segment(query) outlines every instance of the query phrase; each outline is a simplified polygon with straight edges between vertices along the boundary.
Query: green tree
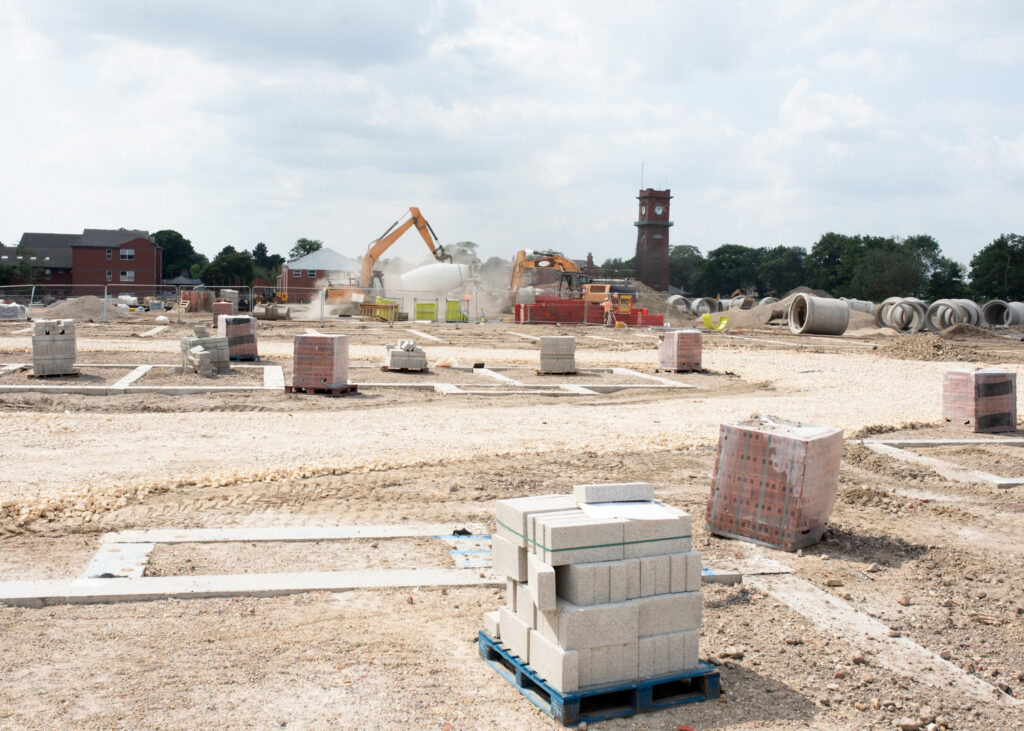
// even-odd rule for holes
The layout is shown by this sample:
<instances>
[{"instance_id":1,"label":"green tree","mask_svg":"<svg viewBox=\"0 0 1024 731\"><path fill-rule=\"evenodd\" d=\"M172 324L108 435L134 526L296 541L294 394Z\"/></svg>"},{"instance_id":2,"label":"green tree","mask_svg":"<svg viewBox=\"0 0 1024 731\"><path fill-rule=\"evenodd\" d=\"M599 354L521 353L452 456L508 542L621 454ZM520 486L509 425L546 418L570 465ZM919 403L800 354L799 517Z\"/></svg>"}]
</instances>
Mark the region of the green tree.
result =
<instances>
[{"instance_id":1,"label":"green tree","mask_svg":"<svg viewBox=\"0 0 1024 731\"><path fill-rule=\"evenodd\" d=\"M806 264L807 252L803 247L778 246L762 249L757 270L758 282L758 291L763 295L781 295L796 287L804 284L806 280Z\"/></svg>"},{"instance_id":2,"label":"green tree","mask_svg":"<svg viewBox=\"0 0 1024 731\"><path fill-rule=\"evenodd\" d=\"M189 271L194 264L204 265L207 261L206 257L196 252L191 241L185 238L179 232L172 230L161 230L152 234L153 241L163 250L162 259L163 263L162 276L166 279L171 279Z\"/></svg>"},{"instance_id":3,"label":"green tree","mask_svg":"<svg viewBox=\"0 0 1024 731\"><path fill-rule=\"evenodd\" d=\"M745 290L756 289L758 285L758 271L762 250L734 244L724 244L708 253L699 284L701 291L711 295L727 296L737 289Z\"/></svg>"},{"instance_id":4,"label":"green tree","mask_svg":"<svg viewBox=\"0 0 1024 731\"><path fill-rule=\"evenodd\" d=\"M909 249L893 241L886 243L879 242L869 246L860 258L853 276L843 295L874 301L879 301L893 295L914 296L922 294L926 280L923 264Z\"/></svg>"},{"instance_id":5,"label":"green tree","mask_svg":"<svg viewBox=\"0 0 1024 731\"><path fill-rule=\"evenodd\" d=\"M703 268L705 264L705 260L698 248L692 245L678 245L670 247L669 258L669 280L671 285L691 294L696 292L697 284L703 274Z\"/></svg>"},{"instance_id":6,"label":"green tree","mask_svg":"<svg viewBox=\"0 0 1024 731\"><path fill-rule=\"evenodd\" d=\"M285 261L284 257L278 254L269 254L266 243L260 242L254 246L252 253L253 260L255 265L269 270L282 266Z\"/></svg>"},{"instance_id":7,"label":"green tree","mask_svg":"<svg viewBox=\"0 0 1024 731\"><path fill-rule=\"evenodd\" d=\"M452 257L452 262L458 264L466 264L475 266L479 265L481 260L477 254L478 245L470 241L463 241L444 247L446 253Z\"/></svg>"},{"instance_id":8,"label":"green tree","mask_svg":"<svg viewBox=\"0 0 1024 731\"><path fill-rule=\"evenodd\" d=\"M969 288L966 282L966 267L962 264L941 255L936 262L929 276L925 291L925 299L932 300L943 298L966 298L970 296Z\"/></svg>"},{"instance_id":9,"label":"green tree","mask_svg":"<svg viewBox=\"0 0 1024 731\"><path fill-rule=\"evenodd\" d=\"M231 246L226 246L202 271L201 279L205 285L222 286L251 286L254 274L254 265L252 255L247 251L238 252Z\"/></svg>"},{"instance_id":10,"label":"green tree","mask_svg":"<svg viewBox=\"0 0 1024 731\"><path fill-rule=\"evenodd\" d=\"M288 254L288 260L293 260L322 249L324 245L322 241L308 238L300 238L296 240L295 244L290 250Z\"/></svg>"},{"instance_id":11,"label":"green tree","mask_svg":"<svg viewBox=\"0 0 1024 731\"><path fill-rule=\"evenodd\" d=\"M1024 236L1013 234L1002 234L981 250L971 259L970 266L971 290L976 297L987 299L995 298L1016 301L1024 300Z\"/></svg>"},{"instance_id":12,"label":"green tree","mask_svg":"<svg viewBox=\"0 0 1024 731\"><path fill-rule=\"evenodd\" d=\"M615 258L608 259L600 266L599 275L602 278L632 278L635 273L635 257L627 259Z\"/></svg>"},{"instance_id":13,"label":"green tree","mask_svg":"<svg viewBox=\"0 0 1024 731\"><path fill-rule=\"evenodd\" d=\"M806 259L806 284L812 287L824 290L836 296L854 296L847 291L857 263L864 252L864 242L861 236L849 236L830 232L823 235L813 246Z\"/></svg>"}]
</instances>

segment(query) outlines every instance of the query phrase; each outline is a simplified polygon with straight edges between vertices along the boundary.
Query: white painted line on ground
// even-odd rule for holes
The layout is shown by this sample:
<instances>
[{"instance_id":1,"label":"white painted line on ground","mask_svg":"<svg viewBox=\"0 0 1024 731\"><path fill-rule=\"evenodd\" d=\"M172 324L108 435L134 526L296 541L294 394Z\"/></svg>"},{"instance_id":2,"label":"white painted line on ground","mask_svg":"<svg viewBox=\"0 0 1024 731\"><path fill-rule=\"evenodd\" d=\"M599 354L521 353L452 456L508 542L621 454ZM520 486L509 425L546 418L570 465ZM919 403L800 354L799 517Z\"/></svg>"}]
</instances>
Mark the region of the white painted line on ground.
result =
<instances>
[{"instance_id":1,"label":"white painted line on ground","mask_svg":"<svg viewBox=\"0 0 1024 731\"><path fill-rule=\"evenodd\" d=\"M671 379L666 378L655 375L643 373L632 369L615 367L612 372L619 375L628 375L642 378L656 382L665 385L669 385L675 387L694 388L695 386L680 383Z\"/></svg>"},{"instance_id":2,"label":"white painted line on ground","mask_svg":"<svg viewBox=\"0 0 1024 731\"><path fill-rule=\"evenodd\" d=\"M168 325L161 325L140 334L139 333L139 337L151 337L161 332L169 327Z\"/></svg>"},{"instance_id":3,"label":"white painted line on ground","mask_svg":"<svg viewBox=\"0 0 1024 731\"><path fill-rule=\"evenodd\" d=\"M488 368L473 368L474 373L478 373L512 385L521 386L524 384Z\"/></svg>"},{"instance_id":4,"label":"white painted line on ground","mask_svg":"<svg viewBox=\"0 0 1024 731\"><path fill-rule=\"evenodd\" d=\"M481 578L479 569L374 569L323 572L123 578L20 581L0 582L0 603L12 606L37 607L65 604L108 603L114 602L246 596L261 597L318 591L340 591L371 588L394 588L436 586L503 586L505 580L488 571Z\"/></svg>"},{"instance_id":5,"label":"white painted line on ground","mask_svg":"<svg viewBox=\"0 0 1024 731\"><path fill-rule=\"evenodd\" d=\"M90 563L83 575L83 579L106 578L115 578L142 577L154 547L155 543L117 543L104 541L99 550Z\"/></svg>"},{"instance_id":6,"label":"white painted line on ground","mask_svg":"<svg viewBox=\"0 0 1024 731\"><path fill-rule=\"evenodd\" d=\"M526 339L533 341L539 341L540 337L525 334L512 331L506 331L506 333L517 336L521 338Z\"/></svg>"},{"instance_id":7,"label":"white painted line on ground","mask_svg":"<svg viewBox=\"0 0 1024 731\"><path fill-rule=\"evenodd\" d=\"M285 385L284 371L282 366L266 366L263 373L264 377L264 388L268 390L283 390Z\"/></svg>"},{"instance_id":8,"label":"white painted line on ground","mask_svg":"<svg viewBox=\"0 0 1024 731\"><path fill-rule=\"evenodd\" d=\"M1000 693L992 686L940 657L936 654L905 637L889 637L890 628L881 622L858 611L846 602L793 575L782 574L774 576L745 576L743 583L757 588L769 594L830 634L838 633L851 644L871 653L874 664L910 678L915 682L932 687L955 687L979 700L1017 706L1021 701Z\"/></svg>"},{"instance_id":9,"label":"white painted line on ground","mask_svg":"<svg viewBox=\"0 0 1024 731\"><path fill-rule=\"evenodd\" d=\"M411 328L406 331L420 337L432 341L443 342L442 338L437 337L433 335Z\"/></svg>"},{"instance_id":10,"label":"white painted line on ground","mask_svg":"<svg viewBox=\"0 0 1024 731\"><path fill-rule=\"evenodd\" d=\"M882 443L870 441L863 441L862 445L875 452L905 462L922 465L931 469L943 477L956 481L970 483L979 482L1003 489L1024 485L1024 477L1003 477L959 466L949 462L926 456L921 455Z\"/></svg>"},{"instance_id":11,"label":"white painted line on ground","mask_svg":"<svg viewBox=\"0 0 1024 731\"><path fill-rule=\"evenodd\" d=\"M124 389L145 375L145 374L154 367L150 365L139 365L132 371L110 386L111 389Z\"/></svg>"}]
</instances>

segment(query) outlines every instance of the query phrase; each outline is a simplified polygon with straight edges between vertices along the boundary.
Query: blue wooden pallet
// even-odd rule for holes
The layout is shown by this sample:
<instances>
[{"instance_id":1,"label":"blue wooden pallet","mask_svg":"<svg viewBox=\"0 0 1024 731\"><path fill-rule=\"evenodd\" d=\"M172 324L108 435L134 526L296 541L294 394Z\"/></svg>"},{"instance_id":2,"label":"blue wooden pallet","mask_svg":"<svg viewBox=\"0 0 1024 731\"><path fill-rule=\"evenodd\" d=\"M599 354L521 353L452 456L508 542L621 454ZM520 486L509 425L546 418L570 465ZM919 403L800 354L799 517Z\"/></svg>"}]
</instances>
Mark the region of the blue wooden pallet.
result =
<instances>
[{"instance_id":1,"label":"blue wooden pallet","mask_svg":"<svg viewBox=\"0 0 1024 731\"><path fill-rule=\"evenodd\" d=\"M480 654L484 661L535 705L554 719L564 725L574 725L583 722L593 722L663 709L684 704L712 699L720 696L720 676L716 667L701 661L697 667L686 671L628 683L602 685L571 693L561 693L551 687L527 665L492 638L484 631L480 631L478 641Z\"/></svg>"},{"instance_id":2,"label":"blue wooden pallet","mask_svg":"<svg viewBox=\"0 0 1024 731\"><path fill-rule=\"evenodd\" d=\"M242 361L257 362L261 360L261 357L257 355L234 355L229 357L230 361Z\"/></svg>"}]
</instances>

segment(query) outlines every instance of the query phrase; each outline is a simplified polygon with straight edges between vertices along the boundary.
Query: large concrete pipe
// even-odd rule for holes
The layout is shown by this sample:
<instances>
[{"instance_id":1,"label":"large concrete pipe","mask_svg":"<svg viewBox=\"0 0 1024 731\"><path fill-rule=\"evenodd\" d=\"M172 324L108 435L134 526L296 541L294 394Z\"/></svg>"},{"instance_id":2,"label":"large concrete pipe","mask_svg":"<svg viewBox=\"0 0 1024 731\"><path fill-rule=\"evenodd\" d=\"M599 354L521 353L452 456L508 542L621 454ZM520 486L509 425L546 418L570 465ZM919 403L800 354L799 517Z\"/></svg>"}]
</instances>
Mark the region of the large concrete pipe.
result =
<instances>
[{"instance_id":1,"label":"large concrete pipe","mask_svg":"<svg viewBox=\"0 0 1024 731\"><path fill-rule=\"evenodd\" d=\"M874 314L876 325L879 328L888 327L887 318L888 312L892 305L901 300L901 297L889 297L874 307Z\"/></svg>"},{"instance_id":2,"label":"large concrete pipe","mask_svg":"<svg viewBox=\"0 0 1024 731\"><path fill-rule=\"evenodd\" d=\"M967 315L965 310L953 300L941 299L934 302L927 310L925 316L925 327L929 330L941 330L967 320Z\"/></svg>"},{"instance_id":3,"label":"large concrete pipe","mask_svg":"<svg viewBox=\"0 0 1024 731\"><path fill-rule=\"evenodd\" d=\"M918 298L909 297L902 299L891 306L887 313L887 326L899 332L908 332L917 333L925 329L927 306Z\"/></svg>"},{"instance_id":4,"label":"large concrete pipe","mask_svg":"<svg viewBox=\"0 0 1024 731\"><path fill-rule=\"evenodd\" d=\"M841 300L846 302L850 310L852 310L869 314L873 314L875 307L873 302L851 298L840 298Z\"/></svg>"},{"instance_id":5,"label":"large concrete pipe","mask_svg":"<svg viewBox=\"0 0 1024 731\"><path fill-rule=\"evenodd\" d=\"M778 298L768 296L761 299L757 302L757 306L767 305L768 304L772 304L778 302Z\"/></svg>"},{"instance_id":6,"label":"large concrete pipe","mask_svg":"<svg viewBox=\"0 0 1024 731\"><path fill-rule=\"evenodd\" d=\"M841 335L845 332L849 324L849 308L846 303L840 300L817 297L803 293L796 295L790 307L789 318L789 329L796 334Z\"/></svg>"},{"instance_id":7,"label":"large concrete pipe","mask_svg":"<svg viewBox=\"0 0 1024 731\"><path fill-rule=\"evenodd\" d=\"M954 301L963 308L967 315L967 323L978 327L983 321L982 309L973 301L965 299L955 299Z\"/></svg>"},{"instance_id":8,"label":"large concrete pipe","mask_svg":"<svg viewBox=\"0 0 1024 731\"><path fill-rule=\"evenodd\" d=\"M1008 302L1003 325L1007 326L1016 325L1024 325L1024 302Z\"/></svg>"},{"instance_id":9,"label":"large concrete pipe","mask_svg":"<svg viewBox=\"0 0 1024 731\"><path fill-rule=\"evenodd\" d=\"M681 295L671 295L667 300L667 306L680 312L690 314L691 301Z\"/></svg>"},{"instance_id":10,"label":"large concrete pipe","mask_svg":"<svg viewBox=\"0 0 1024 731\"><path fill-rule=\"evenodd\" d=\"M698 316L705 314L714 313L718 311L718 302L712 298L705 297L692 300L691 305L691 313Z\"/></svg>"},{"instance_id":11,"label":"large concrete pipe","mask_svg":"<svg viewBox=\"0 0 1024 731\"><path fill-rule=\"evenodd\" d=\"M1006 314L1008 310L1008 305L1005 301L999 300L991 300L982 306L982 321L985 326L992 327L1002 326L1005 324Z\"/></svg>"}]
</instances>

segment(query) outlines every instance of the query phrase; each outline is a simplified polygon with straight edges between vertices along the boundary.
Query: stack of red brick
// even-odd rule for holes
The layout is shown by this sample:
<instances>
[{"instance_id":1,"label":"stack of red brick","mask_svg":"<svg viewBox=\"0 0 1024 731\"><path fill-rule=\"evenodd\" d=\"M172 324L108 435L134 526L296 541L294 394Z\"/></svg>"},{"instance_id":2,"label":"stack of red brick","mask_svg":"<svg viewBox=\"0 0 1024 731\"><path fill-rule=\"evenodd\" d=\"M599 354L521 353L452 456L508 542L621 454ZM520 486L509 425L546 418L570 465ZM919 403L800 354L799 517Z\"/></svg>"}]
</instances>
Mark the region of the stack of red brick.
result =
<instances>
[{"instance_id":1,"label":"stack of red brick","mask_svg":"<svg viewBox=\"0 0 1024 731\"><path fill-rule=\"evenodd\" d=\"M1016 427L1016 373L988 369L975 371L959 369L945 372L943 382L943 402L942 411L944 420L952 426L974 432L995 432L1014 431Z\"/></svg>"},{"instance_id":2,"label":"stack of red brick","mask_svg":"<svg viewBox=\"0 0 1024 731\"><path fill-rule=\"evenodd\" d=\"M230 300L217 300L212 303L213 323L216 327L219 323L219 317L222 315L232 316L235 314L234 305Z\"/></svg>"},{"instance_id":3,"label":"stack of red brick","mask_svg":"<svg viewBox=\"0 0 1024 731\"><path fill-rule=\"evenodd\" d=\"M229 351L231 359L248 360L254 360L258 358L257 328L258 327L256 318L248 316L238 316L220 315L217 322L219 336L228 338Z\"/></svg>"},{"instance_id":4,"label":"stack of red brick","mask_svg":"<svg viewBox=\"0 0 1024 731\"><path fill-rule=\"evenodd\" d=\"M720 535L745 539L789 551L818 542L822 536L836 499L843 442L843 431L829 427L796 425L771 418L754 418L744 422L722 425L712 486L706 513L706 521L709 531Z\"/></svg>"},{"instance_id":5,"label":"stack of red brick","mask_svg":"<svg viewBox=\"0 0 1024 731\"><path fill-rule=\"evenodd\" d=\"M189 306L188 311L191 312L212 311L213 296L213 292L202 290L190 290L181 292L181 297L183 302L188 302Z\"/></svg>"},{"instance_id":6,"label":"stack of red brick","mask_svg":"<svg viewBox=\"0 0 1024 731\"><path fill-rule=\"evenodd\" d=\"M342 387L348 384L348 361L349 352L348 335L301 335L294 338L293 387L329 389Z\"/></svg>"},{"instance_id":7,"label":"stack of red brick","mask_svg":"<svg viewBox=\"0 0 1024 731\"><path fill-rule=\"evenodd\" d=\"M659 346L659 367L664 370L677 371L700 371L702 367L702 350L701 335L699 331L690 329L666 332Z\"/></svg>"}]
</instances>

